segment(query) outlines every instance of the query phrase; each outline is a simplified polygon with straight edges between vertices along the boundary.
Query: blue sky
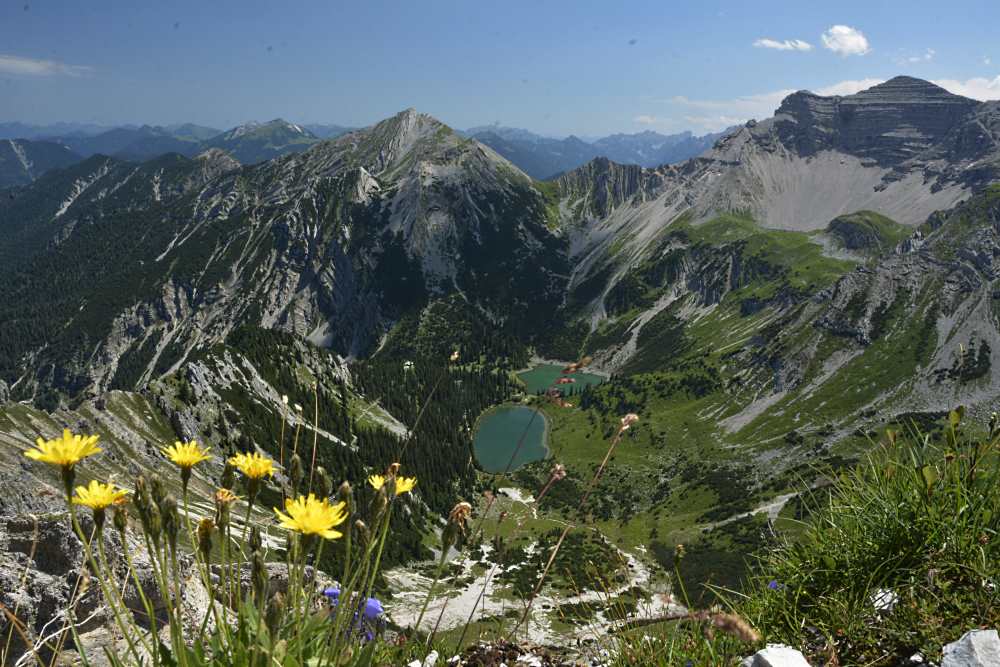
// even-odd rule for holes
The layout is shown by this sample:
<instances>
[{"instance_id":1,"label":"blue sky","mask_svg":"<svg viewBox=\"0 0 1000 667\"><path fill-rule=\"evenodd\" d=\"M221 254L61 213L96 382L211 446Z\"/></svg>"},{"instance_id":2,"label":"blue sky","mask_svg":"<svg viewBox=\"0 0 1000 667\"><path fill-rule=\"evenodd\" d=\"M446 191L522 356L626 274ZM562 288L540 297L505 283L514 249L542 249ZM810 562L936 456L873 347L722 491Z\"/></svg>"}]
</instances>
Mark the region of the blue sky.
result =
<instances>
[{"instance_id":1,"label":"blue sky","mask_svg":"<svg viewBox=\"0 0 1000 667\"><path fill-rule=\"evenodd\" d=\"M770 113L786 92L803 88L829 93L848 93L900 73L938 81L951 90L980 98L1000 98L1000 4L997 0L785 2L720 2L506 0L502 2L419 0L392 2L95 2L18 0L0 5L0 121L169 124L190 121L225 129L245 121L282 117L292 121L366 125L411 106L460 128L496 122L552 135L594 135L645 130L704 132Z\"/></svg>"}]
</instances>

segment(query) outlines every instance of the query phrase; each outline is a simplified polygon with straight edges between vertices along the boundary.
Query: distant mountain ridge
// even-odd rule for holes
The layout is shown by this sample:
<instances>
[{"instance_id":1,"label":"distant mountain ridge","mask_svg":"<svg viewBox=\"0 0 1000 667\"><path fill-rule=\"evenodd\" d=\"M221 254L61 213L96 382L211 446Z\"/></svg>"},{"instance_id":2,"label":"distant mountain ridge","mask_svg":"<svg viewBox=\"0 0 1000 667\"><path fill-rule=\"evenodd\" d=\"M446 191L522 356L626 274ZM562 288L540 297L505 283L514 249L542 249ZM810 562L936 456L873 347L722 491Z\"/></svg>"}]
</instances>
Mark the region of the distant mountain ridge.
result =
<instances>
[{"instance_id":1,"label":"distant mountain ridge","mask_svg":"<svg viewBox=\"0 0 1000 667\"><path fill-rule=\"evenodd\" d=\"M83 159L67 147L53 142L19 139L0 140L0 189L29 184L39 176L52 169L63 168Z\"/></svg>"},{"instance_id":2,"label":"distant mountain ridge","mask_svg":"<svg viewBox=\"0 0 1000 667\"><path fill-rule=\"evenodd\" d=\"M321 140L316 135L299 125L280 119L275 119L265 123L253 122L238 126L199 144L201 150L212 148L222 149L243 164L253 164L291 153L300 151Z\"/></svg>"},{"instance_id":3,"label":"distant mountain ridge","mask_svg":"<svg viewBox=\"0 0 1000 667\"><path fill-rule=\"evenodd\" d=\"M650 130L633 134L615 134L592 141L586 141L575 136L558 139L541 136L522 129L492 125L472 128L464 133L491 147L534 178L549 179L576 168L593 159L603 157L622 164L633 164L650 167L676 163L701 154L728 132L712 133L697 137L689 131L667 136Z\"/></svg>"}]
</instances>

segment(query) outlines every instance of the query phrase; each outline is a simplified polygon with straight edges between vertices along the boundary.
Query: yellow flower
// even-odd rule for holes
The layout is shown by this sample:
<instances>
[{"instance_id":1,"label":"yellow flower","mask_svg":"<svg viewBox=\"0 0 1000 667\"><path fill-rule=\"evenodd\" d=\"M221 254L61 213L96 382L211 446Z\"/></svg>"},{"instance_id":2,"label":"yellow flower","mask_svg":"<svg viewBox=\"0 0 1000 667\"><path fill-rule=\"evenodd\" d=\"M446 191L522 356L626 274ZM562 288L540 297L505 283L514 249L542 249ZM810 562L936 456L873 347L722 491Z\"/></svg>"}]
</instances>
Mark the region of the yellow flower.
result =
<instances>
[{"instance_id":1,"label":"yellow flower","mask_svg":"<svg viewBox=\"0 0 1000 667\"><path fill-rule=\"evenodd\" d=\"M294 502L291 498L286 499L285 506L287 514L283 513L276 508L274 510L280 522L281 527L307 535L317 535L326 539L335 539L341 537L342 533L332 528L344 522L347 516L345 503L341 502L331 505L327 499L319 500L311 493L306 497L300 495Z\"/></svg>"},{"instance_id":2,"label":"yellow flower","mask_svg":"<svg viewBox=\"0 0 1000 667\"><path fill-rule=\"evenodd\" d=\"M237 468L246 476L251 479L257 480L267 476L273 476L274 472L274 464L273 460L256 452L251 453L241 453L233 456L227 461L232 465Z\"/></svg>"},{"instance_id":3,"label":"yellow flower","mask_svg":"<svg viewBox=\"0 0 1000 667\"><path fill-rule=\"evenodd\" d=\"M161 449L162 453L171 461L182 469L190 470L194 465L212 458L209 454L210 448L203 448L195 441L184 443L178 441L173 445L169 447L165 447Z\"/></svg>"},{"instance_id":4,"label":"yellow flower","mask_svg":"<svg viewBox=\"0 0 1000 667\"><path fill-rule=\"evenodd\" d=\"M415 477L399 477L396 481L396 496L412 491L415 486L417 481Z\"/></svg>"},{"instance_id":5,"label":"yellow flower","mask_svg":"<svg viewBox=\"0 0 1000 667\"><path fill-rule=\"evenodd\" d=\"M415 477L397 477L395 483L395 495L401 495L411 491L415 486L417 481ZM368 481L376 490L381 490L386 481L386 477L381 475L371 475Z\"/></svg>"},{"instance_id":6,"label":"yellow flower","mask_svg":"<svg viewBox=\"0 0 1000 667\"><path fill-rule=\"evenodd\" d=\"M103 510L109 506L124 503L127 494L125 490L115 488L114 484L110 483L104 484L92 479L87 487L81 486L76 487L76 492L72 499L73 504L83 505L93 510Z\"/></svg>"},{"instance_id":7,"label":"yellow flower","mask_svg":"<svg viewBox=\"0 0 1000 667\"><path fill-rule=\"evenodd\" d=\"M100 438L96 435L86 436L74 435L66 428L61 438L46 441L42 438L38 438L34 449L25 450L24 455L34 460L61 466L69 468L84 458L102 451L96 444Z\"/></svg>"}]
</instances>

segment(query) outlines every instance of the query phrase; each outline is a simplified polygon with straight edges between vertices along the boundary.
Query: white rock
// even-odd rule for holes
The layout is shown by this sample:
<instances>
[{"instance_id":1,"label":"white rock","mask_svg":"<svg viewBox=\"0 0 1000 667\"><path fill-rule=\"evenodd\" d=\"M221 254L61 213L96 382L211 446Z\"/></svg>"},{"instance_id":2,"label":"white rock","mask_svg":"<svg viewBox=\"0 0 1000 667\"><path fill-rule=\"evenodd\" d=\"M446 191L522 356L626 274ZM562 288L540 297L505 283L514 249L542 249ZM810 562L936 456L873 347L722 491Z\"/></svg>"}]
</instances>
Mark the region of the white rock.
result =
<instances>
[{"instance_id":1,"label":"white rock","mask_svg":"<svg viewBox=\"0 0 1000 667\"><path fill-rule=\"evenodd\" d=\"M811 667L801 652L789 646L778 644L768 644L766 648L762 649L752 656L745 658L742 663L742 667Z\"/></svg>"},{"instance_id":2,"label":"white rock","mask_svg":"<svg viewBox=\"0 0 1000 667\"><path fill-rule=\"evenodd\" d=\"M995 667L1000 666L1000 638L996 629L992 630L977 630L969 631L958 640L946 645L943 650L943 658L941 667Z\"/></svg>"},{"instance_id":3,"label":"white rock","mask_svg":"<svg viewBox=\"0 0 1000 667\"><path fill-rule=\"evenodd\" d=\"M878 611L890 612L894 608L898 601L898 595L892 591L887 589L878 589L870 596L870 601L873 607Z\"/></svg>"}]
</instances>

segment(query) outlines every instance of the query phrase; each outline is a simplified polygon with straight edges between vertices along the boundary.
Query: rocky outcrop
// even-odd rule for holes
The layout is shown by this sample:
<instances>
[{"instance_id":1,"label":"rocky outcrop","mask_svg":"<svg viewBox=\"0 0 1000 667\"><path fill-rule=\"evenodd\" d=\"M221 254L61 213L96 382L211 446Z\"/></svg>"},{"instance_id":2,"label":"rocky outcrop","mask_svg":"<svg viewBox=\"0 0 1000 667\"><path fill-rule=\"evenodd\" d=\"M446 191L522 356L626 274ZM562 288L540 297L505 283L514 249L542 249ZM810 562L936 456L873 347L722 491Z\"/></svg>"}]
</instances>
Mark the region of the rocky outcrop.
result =
<instances>
[{"instance_id":1,"label":"rocky outcrop","mask_svg":"<svg viewBox=\"0 0 1000 667\"><path fill-rule=\"evenodd\" d=\"M987 667L1000 665L1000 638L996 629L990 630L973 630L967 633L960 639L945 646L943 652L942 667Z\"/></svg>"},{"instance_id":2,"label":"rocky outcrop","mask_svg":"<svg viewBox=\"0 0 1000 667\"><path fill-rule=\"evenodd\" d=\"M809 667L809 664L801 652L788 646L780 644L769 644L766 648L762 649L753 655L743 660L742 667Z\"/></svg>"},{"instance_id":3,"label":"rocky outcrop","mask_svg":"<svg viewBox=\"0 0 1000 667\"><path fill-rule=\"evenodd\" d=\"M74 619L77 632L84 635L114 624L111 612L104 604L99 585L91 579L90 568L85 565L83 545L70 526L67 515L32 516L0 519L0 602L20 620L27 637L15 631L9 664L13 664L19 655L30 649L46 652L45 643L54 643L63 633L67 648L74 648L67 621ZM124 584L126 606L136 615L136 620L148 628L149 622L138 588L129 576L118 534L110 530L105 533L106 550L111 555L118 585ZM160 599L150 564L143 548L137 539L126 547L133 553L134 572L143 593L150 600ZM0 633L6 637L10 628L8 616L0 616ZM93 529L88 517L81 514L82 528L87 535ZM25 639L33 646L25 646Z\"/></svg>"},{"instance_id":4,"label":"rocky outcrop","mask_svg":"<svg viewBox=\"0 0 1000 667\"><path fill-rule=\"evenodd\" d=\"M636 165L624 165L613 162L606 158L596 158L581 167L559 177L557 181L560 197L570 201L570 206L576 208L582 203L583 209L598 217L605 217L627 202L644 201L655 193L662 180L656 171L644 169Z\"/></svg>"}]
</instances>

